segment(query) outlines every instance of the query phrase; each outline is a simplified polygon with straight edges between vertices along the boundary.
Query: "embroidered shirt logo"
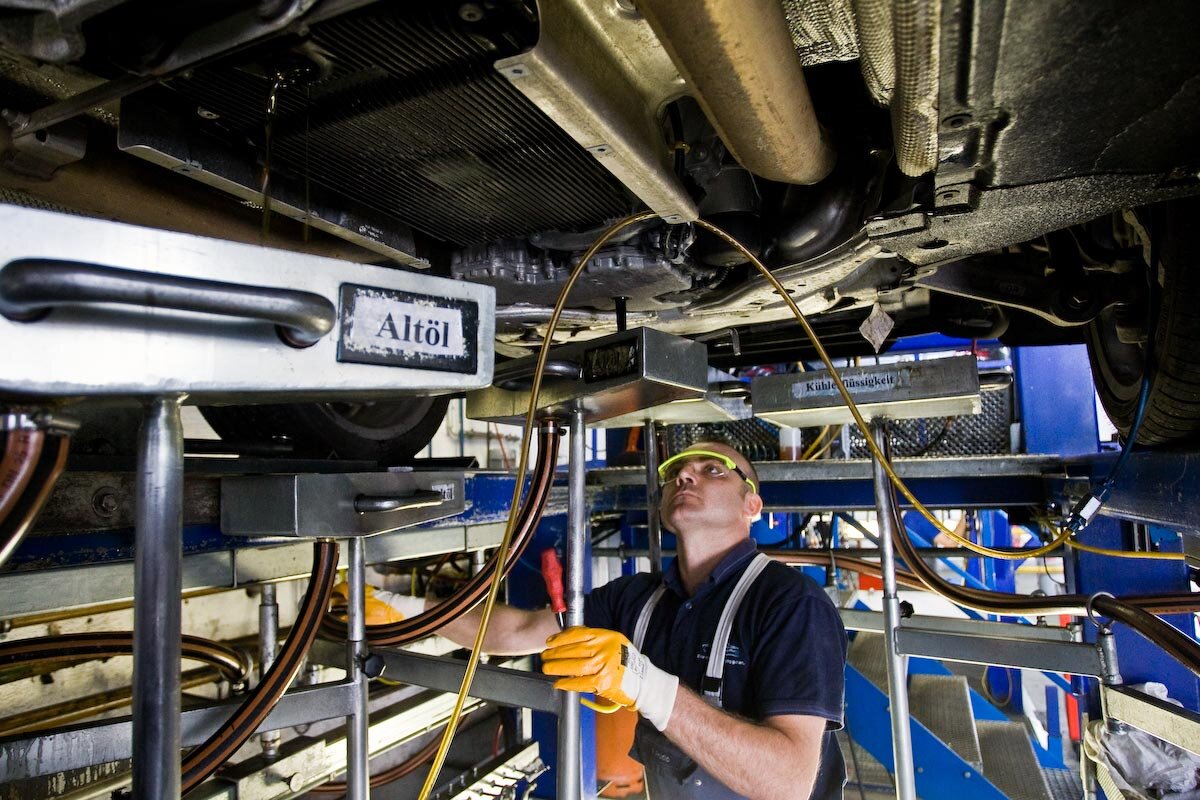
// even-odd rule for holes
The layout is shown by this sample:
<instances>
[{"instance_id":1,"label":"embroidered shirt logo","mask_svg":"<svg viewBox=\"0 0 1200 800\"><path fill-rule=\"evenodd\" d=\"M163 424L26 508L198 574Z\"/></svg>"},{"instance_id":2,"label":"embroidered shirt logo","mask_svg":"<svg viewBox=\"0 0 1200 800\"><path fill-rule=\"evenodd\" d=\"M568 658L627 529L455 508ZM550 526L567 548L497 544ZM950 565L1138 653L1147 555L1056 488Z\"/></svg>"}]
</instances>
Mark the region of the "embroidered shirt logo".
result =
<instances>
[{"instance_id":1,"label":"embroidered shirt logo","mask_svg":"<svg viewBox=\"0 0 1200 800\"><path fill-rule=\"evenodd\" d=\"M725 652L725 664L728 666L746 666L746 663L743 652L738 645L731 643L727 645ZM696 660L701 661L708 662L711 643L703 643L696 655Z\"/></svg>"}]
</instances>

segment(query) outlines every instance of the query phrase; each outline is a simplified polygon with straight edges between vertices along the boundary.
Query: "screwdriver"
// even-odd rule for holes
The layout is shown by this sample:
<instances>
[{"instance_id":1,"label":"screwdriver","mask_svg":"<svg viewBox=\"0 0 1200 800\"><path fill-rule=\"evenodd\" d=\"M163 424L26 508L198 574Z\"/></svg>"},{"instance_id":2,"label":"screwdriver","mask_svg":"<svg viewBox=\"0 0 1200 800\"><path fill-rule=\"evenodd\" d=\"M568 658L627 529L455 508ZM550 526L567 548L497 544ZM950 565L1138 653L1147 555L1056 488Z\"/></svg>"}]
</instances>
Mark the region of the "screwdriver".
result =
<instances>
[{"instance_id":1,"label":"screwdriver","mask_svg":"<svg viewBox=\"0 0 1200 800\"><path fill-rule=\"evenodd\" d=\"M560 629L565 627L565 615L567 608L564 598L563 570L555 548L550 547L543 550L540 555L541 572L551 603L551 608L559 625ZM602 703L581 697L579 702L586 707L603 714L610 714L622 708L618 703Z\"/></svg>"},{"instance_id":2,"label":"screwdriver","mask_svg":"<svg viewBox=\"0 0 1200 800\"><path fill-rule=\"evenodd\" d=\"M565 627L565 614L567 607L564 598L563 570L555 548L549 547L543 550L540 555L541 572L551 603L551 609L554 613L560 628Z\"/></svg>"}]
</instances>

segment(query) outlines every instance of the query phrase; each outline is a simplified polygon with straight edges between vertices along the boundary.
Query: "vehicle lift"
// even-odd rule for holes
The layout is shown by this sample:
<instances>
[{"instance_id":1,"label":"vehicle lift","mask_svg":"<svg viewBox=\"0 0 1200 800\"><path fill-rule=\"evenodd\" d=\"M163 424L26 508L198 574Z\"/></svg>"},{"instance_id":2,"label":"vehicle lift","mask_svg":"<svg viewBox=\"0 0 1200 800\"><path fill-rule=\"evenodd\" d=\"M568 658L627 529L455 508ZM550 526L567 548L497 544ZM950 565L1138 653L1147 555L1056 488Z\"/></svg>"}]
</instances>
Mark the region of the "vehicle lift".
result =
<instances>
[{"instance_id":1,"label":"vehicle lift","mask_svg":"<svg viewBox=\"0 0 1200 800\"><path fill-rule=\"evenodd\" d=\"M350 593L347 646L315 642L310 659L346 667L346 680L289 690L257 730L264 733L320 720L347 719L343 754L309 741L198 788L196 797L292 797L344 771L350 798L368 797L368 740L398 741L432 705L369 720L367 681L379 673L440 691L458 691L464 663L404 649L367 651L363 624L364 564L495 545L511 478L444 468L370 472L252 470L237 462L206 468L226 475L207 484L209 520L220 496L220 543L182 556L184 459L178 409L182 403L385 397L405 393L468 391L468 416L489 421L518 422L528 404L532 358L516 360L492 376L493 294L484 287L38 211L2 209L4 229L19 232L0 245L0 338L9 354L0 391L37 402L67 396L135 397L147 408L138 462L135 570L114 562L65 567L64 595L46 599L40 570L0 573L8 614L133 597L136 641L133 716L63 731L0 740L0 782L44 787L63 774L131 757L135 796L178 795L180 749L201 742L231 714L229 703L179 713L179 603L162 602L188 588L274 582L303 574L302 538L347 540ZM883 615L846 609L847 628L885 633L897 794L903 800L916 796L902 661L916 655L1100 677L1104 714L1197 753L1200 718L1121 687L1112 636L1099 648L1062 629L1024 628L1002 623L900 617L890 523L891 486L878 463L831 461L758 464L766 507L783 511L876 508L885 526L880 542L885 601ZM586 470L586 429L744 418L746 389L712 381L703 344L641 328L554 348L537 416L565 421L569 430L567 573L567 624L581 623L589 509L655 508L656 436L646 436L646 467ZM1108 462L1101 456L1071 454L896 461L897 470L930 505L964 508L1066 502ZM974 412L979 396L973 357L845 372L865 411L877 419ZM559 718L556 779L559 798L590 797L582 753L578 696L552 691L549 678L519 669L483 664L470 691L474 699L557 714ZM1105 512L1186 531L1200 529L1200 519L1174 496L1195 475L1195 458L1185 454L1136 454ZM464 325L459 349L428 370L427 352L377 349L354 335L375 325L387 305L412 310L432 304ZM755 414L787 425L845 422L840 401L818 374L760 379L751 388ZM541 769L537 747L529 747L448 789L454 798L527 790ZM651 564L661 566L661 539L651 523ZM214 335L211 314L256 320L226 324ZM1183 536L1193 566L1200 560L1200 541ZM264 593L263 628L274 638L268 592ZM1174 482L1149 480L1176 470ZM274 652L264 643L264 670ZM37 424L14 416L8 425Z\"/></svg>"}]
</instances>

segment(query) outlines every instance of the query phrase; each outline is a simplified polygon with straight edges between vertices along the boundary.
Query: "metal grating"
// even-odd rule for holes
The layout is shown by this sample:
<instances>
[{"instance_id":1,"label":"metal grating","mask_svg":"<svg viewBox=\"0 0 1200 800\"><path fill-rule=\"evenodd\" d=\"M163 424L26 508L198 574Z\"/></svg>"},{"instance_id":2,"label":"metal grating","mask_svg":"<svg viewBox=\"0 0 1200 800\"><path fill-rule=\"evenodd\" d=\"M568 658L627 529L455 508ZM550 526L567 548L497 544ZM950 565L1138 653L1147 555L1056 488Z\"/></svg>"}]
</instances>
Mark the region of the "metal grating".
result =
<instances>
[{"instance_id":1,"label":"metal grating","mask_svg":"<svg viewBox=\"0 0 1200 800\"><path fill-rule=\"evenodd\" d=\"M1051 800L1051 793L1031 745L1026 729L1022 724L1009 722L979 721L977 725L980 745L982 751L985 777L1011 800Z\"/></svg>"},{"instance_id":2,"label":"metal grating","mask_svg":"<svg viewBox=\"0 0 1200 800\"><path fill-rule=\"evenodd\" d=\"M35 209L71 214L79 216L92 216L28 194L19 190L0 186L0 204L6 204Z\"/></svg>"},{"instance_id":3,"label":"metal grating","mask_svg":"<svg viewBox=\"0 0 1200 800\"><path fill-rule=\"evenodd\" d=\"M1011 426L1014 419L1011 387L981 392L982 413L970 416L925 418L889 421L894 457L939 457L1007 454L1011 452ZM855 426L850 426L851 458L866 458L870 455L864 440Z\"/></svg>"},{"instance_id":4,"label":"metal grating","mask_svg":"<svg viewBox=\"0 0 1200 800\"><path fill-rule=\"evenodd\" d=\"M861 785L867 792L883 790L890 792L894 785L892 777L886 767L861 746L853 743L846 731L837 731L836 735L846 767L848 784L843 796L854 798L857 793L848 787Z\"/></svg>"},{"instance_id":5,"label":"metal grating","mask_svg":"<svg viewBox=\"0 0 1200 800\"><path fill-rule=\"evenodd\" d=\"M309 42L331 62L331 74L305 88L280 90L272 137L272 169L281 168L440 239L463 245L528 234L543 229L592 227L633 207L617 180L492 68L501 55L490 43L463 30L453 6L426 1L376 4L313 26ZM196 70L190 78L173 81L172 88L195 106L218 116L231 141L252 141L262 154L270 82L265 78L227 63Z\"/></svg>"},{"instance_id":6,"label":"metal grating","mask_svg":"<svg viewBox=\"0 0 1200 800\"><path fill-rule=\"evenodd\" d=\"M1042 769L1043 775L1051 792L1053 800L1083 800L1083 790L1079 773L1069 769Z\"/></svg>"},{"instance_id":7,"label":"metal grating","mask_svg":"<svg viewBox=\"0 0 1200 800\"><path fill-rule=\"evenodd\" d=\"M746 456L750 461L779 461L779 428L764 420L752 419L713 423L692 423L666 426L667 447L670 453L677 453L695 442L714 439L727 442Z\"/></svg>"},{"instance_id":8,"label":"metal grating","mask_svg":"<svg viewBox=\"0 0 1200 800\"><path fill-rule=\"evenodd\" d=\"M850 646L848 653L848 662L876 686L886 693L888 689L885 636L882 634L859 631Z\"/></svg>"},{"instance_id":9,"label":"metal grating","mask_svg":"<svg viewBox=\"0 0 1200 800\"><path fill-rule=\"evenodd\" d=\"M910 713L960 757L982 772L982 757L966 679L960 676L930 675L912 675L909 680L909 693Z\"/></svg>"}]
</instances>

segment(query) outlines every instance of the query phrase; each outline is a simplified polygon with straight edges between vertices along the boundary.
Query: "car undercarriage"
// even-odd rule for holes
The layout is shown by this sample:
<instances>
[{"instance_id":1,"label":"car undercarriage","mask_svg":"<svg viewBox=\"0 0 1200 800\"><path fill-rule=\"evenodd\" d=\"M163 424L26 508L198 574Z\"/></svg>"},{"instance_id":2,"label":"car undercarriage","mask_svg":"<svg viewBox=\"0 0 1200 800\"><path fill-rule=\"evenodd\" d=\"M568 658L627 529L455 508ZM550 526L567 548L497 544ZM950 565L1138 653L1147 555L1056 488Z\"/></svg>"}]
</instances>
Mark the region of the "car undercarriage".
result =
<instances>
[{"instance_id":1,"label":"car undercarriage","mask_svg":"<svg viewBox=\"0 0 1200 800\"><path fill-rule=\"evenodd\" d=\"M449 276L496 287L496 352L518 357L543 341L551 308L576 260L610 222L645 208L658 217L629 228L594 255L568 300L558 337L585 339L637 324L698 338L708 344L711 363L722 368L812 357L785 304L739 252L692 223L702 218L727 230L764 261L840 356L879 352L900 336L932 331L1017 344L1090 342L1101 396L1118 426L1127 431L1149 351L1175 361L1150 401L1162 417L1142 432L1147 444L1167 442L1195 434L1200 366L1184 345L1196 325L1186 316L1193 283L1189 237L1200 179L1194 144L1200 133L1200 56L1192 40L1200 15L1193 3L805 0L679 3L666 0L493 0L489 2L241 1L178 3L24 0L0 3L0 105L4 108L2 200ZM437 402L400 420L404 432L445 411ZM325 412L344 421L363 412Z\"/></svg>"}]
</instances>

